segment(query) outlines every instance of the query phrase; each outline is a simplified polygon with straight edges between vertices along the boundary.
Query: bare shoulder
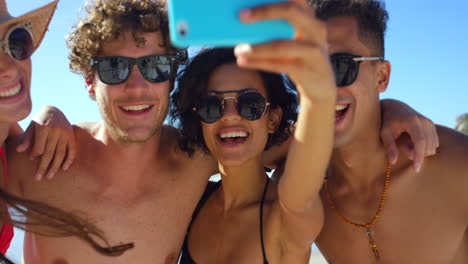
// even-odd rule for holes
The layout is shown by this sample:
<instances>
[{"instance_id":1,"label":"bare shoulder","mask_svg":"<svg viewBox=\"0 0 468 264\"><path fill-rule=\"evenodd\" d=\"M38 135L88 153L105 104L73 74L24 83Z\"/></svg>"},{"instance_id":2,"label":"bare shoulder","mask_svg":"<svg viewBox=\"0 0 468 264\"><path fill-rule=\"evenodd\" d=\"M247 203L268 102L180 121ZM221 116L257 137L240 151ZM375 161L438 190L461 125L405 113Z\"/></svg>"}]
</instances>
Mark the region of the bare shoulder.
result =
<instances>
[{"instance_id":1,"label":"bare shoulder","mask_svg":"<svg viewBox=\"0 0 468 264\"><path fill-rule=\"evenodd\" d=\"M459 132L449 128L441 126L437 126L437 131L439 136L440 144L437 155L436 156L442 166L444 164L455 166L460 169L464 168L466 171L468 168L468 135L463 134Z\"/></svg>"},{"instance_id":2,"label":"bare shoulder","mask_svg":"<svg viewBox=\"0 0 468 264\"><path fill-rule=\"evenodd\" d=\"M86 133L94 135L95 134L99 131L99 129L102 125L102 123L98 122L83 122L75 124L71 127L73 127L75 134L80 133Z\"/></svg>"},{"instance_id":3,"label":"bare shoulder","mask_svg":"<svg viewBox=\"0 0 468 264\"><path fill-rule=\"evenodd\" d=\"M465 192L468 188L468 136L447 127L438 126L437 128L440 144L438 152L435 156L428 159L429 162L428 167L435 173L431 173L432 177L437 177L432 181L438 183L439 188L443 188L443 194L449 199L452 206L459 205L461 210L458 211L463 214L463 217L468 217L468 197Z\"/></svg>"},{"instance_id":4,"label":"bare shoulder","mask_svg":"<svg viewBox=\"0 0 468 264\"><path fill-rule=\"evenodd\" d=\"M16 148L20 142L18 137L7 140L6 146L6 151L8 172L9 178L7 187L10 192L16 195L21 196L23 195L23 188L22 184L25 180L34 181L35 173L39 163L38 159L32 161L29 157L29 149L25 152L20 153L16 151Z\"/></svg>"}]
</instances>

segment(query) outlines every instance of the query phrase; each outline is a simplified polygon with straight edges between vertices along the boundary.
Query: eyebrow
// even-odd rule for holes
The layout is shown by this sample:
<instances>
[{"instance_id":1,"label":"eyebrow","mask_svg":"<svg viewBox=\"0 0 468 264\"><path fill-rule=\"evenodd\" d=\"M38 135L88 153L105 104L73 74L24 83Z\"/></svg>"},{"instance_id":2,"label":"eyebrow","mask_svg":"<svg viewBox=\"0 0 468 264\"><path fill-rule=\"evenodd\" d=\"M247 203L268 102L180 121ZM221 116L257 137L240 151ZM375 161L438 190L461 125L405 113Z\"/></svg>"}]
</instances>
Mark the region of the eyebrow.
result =
<instances>
[{"instance_id":1,"label":"eyebrow","mask_svg":"<svg viewBox=\"0 0 468 264\"><path fill-rule=\"evenodd\" d=\"M257 91L256 89L252 88L247 88L240 90L222 91L208 90L208 93L213 93L219 95L230 93L235 93L239 94L243 93L247 91Z\"/></svg>"}]
</instances>

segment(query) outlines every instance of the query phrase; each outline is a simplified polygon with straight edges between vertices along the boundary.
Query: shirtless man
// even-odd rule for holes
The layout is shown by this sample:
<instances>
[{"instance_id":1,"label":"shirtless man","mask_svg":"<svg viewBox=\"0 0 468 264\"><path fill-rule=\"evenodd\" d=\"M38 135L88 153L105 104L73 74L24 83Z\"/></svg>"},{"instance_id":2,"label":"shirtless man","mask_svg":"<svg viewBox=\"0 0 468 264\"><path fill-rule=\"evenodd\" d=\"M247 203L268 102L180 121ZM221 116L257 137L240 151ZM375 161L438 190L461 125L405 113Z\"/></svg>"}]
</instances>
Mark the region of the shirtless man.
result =
<instances>
[{"instance_id":1,"label":"shirtless man","mask_svg":"<svg viewBox=\"0 0 468 264\"><path fill-rule=\"evenodd\" d=\"M72 238L51 238L27 233L25 241L25 261L29 263L175 263L193 211L203 192L209 176L215 172L215 162L201 153L189 157L179 150L177 143L178 135L174 128L162 125L167 113L169 93L173 79L166 74L167 64L160 68L157 74L151 71L140 71L144 64L133 65L129 73L112 68L125 58L104 58L111 56L139 58L155 54L162 55L169 54L176 55L177 51L169 44L166 14L163 6L154 0L98 0L88 7L89 15L81 21L69 38L72 70L82 74L86 81L89 96L95 98L104 122L80 124L74 127L77 144L75 165L48 182L35 182L26 180L33 175L37 162L29 161L28 156L12 153L11 166L16 178L12 180L15 193L69 210L83 212L95 220L96 225L103 229L111 244L122 242L134 242L135 248L117 259L104 257L85 247L79 240ZM170 57L147 57L164 63ZM91 61L96 62L94 67L89 66ZM154 60L146 60L147 65Z\"/></svg>"},{"instance_id":2,"label":"shirtless man","mask_svg":"<svg viewBox=\"0 0 468 264\"><path fill-rule=\"evenodd\" d=\"M82 73L85 78L89 95L95 98L104 121L99 123L83 124L74 127L77 144L76 159L74 165L61 175L48 182L35 182L30 180L38 163L29 161L28 155L12 155L12 174L19 175L15 180L16 193L26 198L38 200L71 211L78 211L90 216L105 233L112 244L123 242L134 242L135 248L119 258L111 258L100 255L75 238L50 238L27 233L25 239L25 263L175 263L192 213L204 189L209 177L215 171L214 162L203 156L188 157L177 148L177 133L171 128L162 124L166 116L169 100L170 82L163 71L157 80L150 71L145 79L140 68L134 65L127 79L120 84L110 85L105 70L98 71L99 66L106 67L106 60L94 67L88 66L91 59L115 56L138 58L151 55L175 55L175 49L168 44L167 22L164 7L154 1L113 1L96 1L91 14L80 23L69 39L73 69ZM105 24L112 26L111 32L98 32L97 22L104 11L110 16ZM89 43L94 39L101 39L102 34L107 34L104 41ZM83 45L100 45L93 51ZM166 57L150 57L165 62ZM169 63L160 69L167 72ZM88 29L93 32L85 36ZM114 33L119 33L116 39ZM111 78L116 75L107 75Z\"/></svg>"},{"instance_id":3,"label":"shirtless man","mask_svg":"<svg viewBox=\"0 0 468 264\"><path fill-rule=\"evenodd\" d=\"M325 223L317 242L319 248L329 262L341 264L356 263L420 263L431 264L452 263L457 264L468 263L468 194L468 137L446 127L438 127L440 146L436 155L427 159L417 175L410 159L401 158L394 166L388 166L388 158L379 137L381 122L379 94L387 89L390 78L391 64L384 59L384 35L388 16L382 3L375 0L362 1L352 0L312 0L317 16L327 23L328 30L329 48L333 64L339 65L342 72L337 74L338 105L344 106L336 123L335 136L335 147L326 183L321 193L325 211ZM362 61L360 65L345 53L352 54ZM360 68L356 76L348 74ZM347 72L348 67L358 67Z\"/></svg>"}]
</instances>

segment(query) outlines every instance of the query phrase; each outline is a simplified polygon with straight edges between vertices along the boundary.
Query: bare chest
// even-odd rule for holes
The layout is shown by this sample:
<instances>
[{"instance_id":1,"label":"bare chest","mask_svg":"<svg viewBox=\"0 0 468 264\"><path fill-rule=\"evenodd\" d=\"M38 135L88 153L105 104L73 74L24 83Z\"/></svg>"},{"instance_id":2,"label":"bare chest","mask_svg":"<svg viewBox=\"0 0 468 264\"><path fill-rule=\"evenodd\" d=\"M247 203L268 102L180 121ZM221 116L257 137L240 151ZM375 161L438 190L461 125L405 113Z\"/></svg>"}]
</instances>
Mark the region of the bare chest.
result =
<instances>
[{"instance_id":1,"label":"bare chest","mask_svg":"<svg viewBox=\"0 0 468 264\"><path fill-rule=\"evenodd\" d=\"M394 186L393 192L389 191L384 207L375 224L368 228L357 227L345 222L329 204L325 204L325 225L317 241L318 246L330 263L458 263L465 263L468 259L468 252L460 253L467 244L466 223L456 218L453 208L440 195L437 190L424 187L420 188L416 186L406 185L401 188ZM356 212L351 220L357 223L368 223L375 214L379 201L377 200L375 206L366 210L361 207L348 204L348 212ZM464 262L459 259L460 254L465 254Z\"/></svg>"},{"instance_id":2,"label":"bare chest","mask_svg":"<svg viewBox=\"0 0 468 264\"><path fill-rule=\"evenodd\" d=\"M181 245L193 211L204 188L204 182L171 180L146 184L137 192L126 192L112 187L106 188L97 188L93 181L85 177L81 178L77 175L57 175L66 178L39 185L30 186L29 198L41 201L68 211L72 211L91 220L99 228L103 231L106 237L112 245L132 242L136 247L117 258L105 257L98 254L89 246L76 238L50 238L28 234L25 241L25 257L39 262L32 261L31 263L162 263L176 263Z\"/></svg>"}]
</instances>

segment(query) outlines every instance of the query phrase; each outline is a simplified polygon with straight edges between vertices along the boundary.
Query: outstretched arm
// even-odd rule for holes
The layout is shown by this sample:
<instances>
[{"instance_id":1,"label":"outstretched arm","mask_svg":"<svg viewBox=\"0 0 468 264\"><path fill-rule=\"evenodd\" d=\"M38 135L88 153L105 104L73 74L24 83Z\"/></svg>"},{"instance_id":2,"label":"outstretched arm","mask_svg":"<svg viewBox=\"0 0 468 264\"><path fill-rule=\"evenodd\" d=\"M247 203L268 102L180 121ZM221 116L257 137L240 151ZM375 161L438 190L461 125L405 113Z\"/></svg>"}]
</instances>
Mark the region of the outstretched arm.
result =
<instances>
[{"instance_id":1,"label":"outstretched arm","mask_svg":"<svg viewBox=\"0 0 468 264\"><path fill-rule=\"evenodd\" d=\"M329 63L327 46L326 29L323 23L315 18L314 12L304 0L295 0L254 8L243 17L244 21L251 22L268 19L284 19L294 26L296 34L295 40L282 40L253 46L247 45L236 46L236 53L240 67L252 68L279 73L286 73L296 83L300 98L301 107L295 131L291 143L287 159L285 171L278 188L278 197L277 209L280 222L282 244L293 245L293 248L310 249L312 242L319 233L323 219L323 210L319 196L319 191L322 185L332 150L335 112L336 91L332 69Z\"/></svg>"}]
</instances>

